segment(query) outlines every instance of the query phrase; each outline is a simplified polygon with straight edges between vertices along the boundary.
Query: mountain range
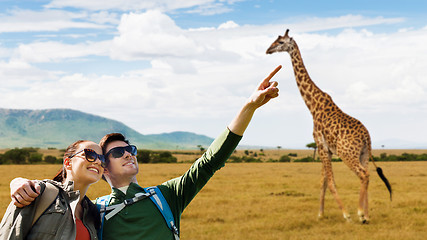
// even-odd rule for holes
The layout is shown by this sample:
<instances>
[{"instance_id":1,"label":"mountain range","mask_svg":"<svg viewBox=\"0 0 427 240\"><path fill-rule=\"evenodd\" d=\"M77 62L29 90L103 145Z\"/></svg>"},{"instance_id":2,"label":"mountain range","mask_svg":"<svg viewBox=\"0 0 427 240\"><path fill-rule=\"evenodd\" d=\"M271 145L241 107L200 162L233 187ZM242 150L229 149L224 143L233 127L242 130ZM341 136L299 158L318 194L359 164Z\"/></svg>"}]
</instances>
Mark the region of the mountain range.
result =
<instances>
[{"instance_id":1,"label":"mountain range","mask_svg":"<svg viewBox=\"0 0 427 240\"><path fill-rule=\"evenodd\" d=\"M21 110L0 108L0 148L30 147L51 148L58 148L63 149L76 140L83 139L98 142L106 134L114 132L119 132L125 135L129 139L132 144L144 149L196 149L198 145L205 147L209 146L213 139L209 137L189 132L176 132L157 134L151 134L145 135L138 132L118 121L70 109Z\"/></svg>"}]
</instances>

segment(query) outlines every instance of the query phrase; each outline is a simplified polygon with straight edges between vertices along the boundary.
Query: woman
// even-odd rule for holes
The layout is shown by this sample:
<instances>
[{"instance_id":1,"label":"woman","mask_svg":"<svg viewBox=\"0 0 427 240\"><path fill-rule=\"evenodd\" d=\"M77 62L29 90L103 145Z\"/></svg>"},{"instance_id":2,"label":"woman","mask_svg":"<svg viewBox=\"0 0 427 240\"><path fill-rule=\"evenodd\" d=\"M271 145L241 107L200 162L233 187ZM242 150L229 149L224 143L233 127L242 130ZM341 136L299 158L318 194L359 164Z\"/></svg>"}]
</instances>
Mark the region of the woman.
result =
<instances>
[{"instance_id":1,"label":"woman","mask_svg":"<svg viewBox=\"0 0 427 240\"><path fill-rule=\"evenodd\" d=\"M100 223L99 214L95 206L85 195L90 185L99 181L104 171L105 160L101 149L98 144L90 141L81 140L72 144L66 149L63 159L63 167L53 179L41 181L39 185L41 195L35 200L35 204L29 205L23 208L18 208L13 204L19 196L14 196L14 200L9 206L4 216L0 226L0 239L41 239L45 240L54 239L80 239L84 240L88 239L97 239L97 231ZM32 223L35 216L37 201L43 195L47 185L51 184L59 190L57 196L53 202L33 224Z\"/></svg>"}]
</instances>

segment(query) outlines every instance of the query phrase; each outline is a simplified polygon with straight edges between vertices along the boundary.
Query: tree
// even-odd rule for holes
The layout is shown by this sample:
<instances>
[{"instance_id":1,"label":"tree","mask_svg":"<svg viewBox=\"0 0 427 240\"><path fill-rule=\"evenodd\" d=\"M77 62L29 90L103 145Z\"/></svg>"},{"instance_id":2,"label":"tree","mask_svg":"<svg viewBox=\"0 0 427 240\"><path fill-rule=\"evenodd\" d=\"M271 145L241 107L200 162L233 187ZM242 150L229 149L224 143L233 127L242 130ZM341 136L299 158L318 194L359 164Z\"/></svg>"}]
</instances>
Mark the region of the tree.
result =
<instances>
[{"instance_id":1,"label":"tree","mask_svg":"<svg viewBox=\"0 0 427 240\"><path fill-rule=\"evenodd\" d=\"M9 162L9 161L14 164L25 164L30 154L30 151L27 149L22 149L17 148L9 150L8 151L4 153L3 157L4 161Z\"/></svg>"},{"instance_id":2,"label":"tree","mask_svg":"<svg viewBox=\"0 0 427 240\"><path fill-rule=\"evenodd\" d=\"M290 157L286 155L282 155L279 159L279 162L290 162L291 160L291 158Z\"/></svg>"},{"instance_id":3,"label":"tree","mask_svg":"<svg viewBox=\"0 0 427 240\"><path fill-rule=\"evenodd\" d=\"M313 148L314 149L313 158L314 159L315 159L317 147L317 144L314 142L310 143L305 146L308 148Z\"/></svg>"},{"instance_id":4,"label":"tree","mask_svg":"<svg viewBox=\"0 0 427 240\"><path fill-rule=\"evenodd\" d=\"M31 153L28 159L28 160L30 164L37 163L41 162L43 158L43 154L35 152L36 153Z\"/></svg>"},{"instance_id":5,"label":"tree","mask_svg":"<svg viewBox=\"0 0 427 240\"><path fill-rule=\"evenodd\" d=\"M197 149L198 147L202 153L205 149L202 145L201 145L197 145Z\"/></svg>"},{"instance_id":6,"label":"tree","mask_svg":"<svg viewBox=\"0 0 427 240\"><path fill-rule=\"evenodd\" d=\"M51 164L60 163L60 161L61 159L58 160L55 156L49 155L48 155L44 157L44 161L47 163Z\"/></svg>"},{"instance_id":7,"label":"tree","mask_svg":"<svg viewBox=\"0 0 427 240\"><path fill-rule=\"evenodd\" d=\"M151 155L150 162L153 163L175 163L177 162L177 158L175 157L173 157L172 153L168 151L161 151L159 152L155 152L155 153Z\"/></svg>"},{"instance_id":8,"label":"tree","mask_svg":"<svg viewBox=\"0 0 427 240\"><path fill-rule=\"evenodd\" d=\"M151 160L151 151L147 150L141 150L143 151L138 150L137 159L138 162L143 163L149 163Z\"/></svg>"}]
</instances>

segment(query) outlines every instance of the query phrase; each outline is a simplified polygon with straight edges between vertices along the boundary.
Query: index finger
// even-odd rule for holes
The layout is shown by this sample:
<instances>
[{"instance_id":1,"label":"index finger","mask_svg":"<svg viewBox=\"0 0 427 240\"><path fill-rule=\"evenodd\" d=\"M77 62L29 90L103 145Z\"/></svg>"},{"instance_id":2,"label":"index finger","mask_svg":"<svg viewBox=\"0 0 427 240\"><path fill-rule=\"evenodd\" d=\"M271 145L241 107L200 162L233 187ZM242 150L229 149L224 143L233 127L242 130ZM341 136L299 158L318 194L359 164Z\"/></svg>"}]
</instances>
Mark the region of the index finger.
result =
<instances>
[{"instance_id":1,"label":"index finger","mask_svg":"<svg viewBox=\"0 0 427 240\"><path fill-rule=\"evenodd\" d=\"M270 74L264 81L265 83L265 81L269 81L282 67L280 64L277 68L276 66L276 69L272 72Z\"/></svg>"}]
</instances>

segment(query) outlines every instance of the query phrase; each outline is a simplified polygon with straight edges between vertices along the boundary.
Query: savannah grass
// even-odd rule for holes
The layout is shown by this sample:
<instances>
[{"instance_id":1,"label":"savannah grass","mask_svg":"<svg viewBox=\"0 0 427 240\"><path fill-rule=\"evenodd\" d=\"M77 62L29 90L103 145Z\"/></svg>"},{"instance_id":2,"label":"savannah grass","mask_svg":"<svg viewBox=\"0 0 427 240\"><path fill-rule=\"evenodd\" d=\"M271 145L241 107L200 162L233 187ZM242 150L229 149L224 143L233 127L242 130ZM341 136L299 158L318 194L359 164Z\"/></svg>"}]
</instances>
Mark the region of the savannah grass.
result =
<instances>
[{"instance_id":1,"label":"savannah grass","mask_svg":"<svg viewBox=\"0 0 427 240\"><path fill-rule=\"evenodd\" d=\"M206 239L226 239L237 240L264 239L375 239L427 239L427 162L381 162L377 163L384 171L393 188L393 201L390 202L388 191L370 163L371 174L369 192L370 223L363 225L358 222L357 211L359 188L359 179L341 162L336 162L333 166L338 192L353 219L353 223L347 223L331 194L327 192L325 200L325 219L317 220L320 188L320 163L229 163L214 176L183 213L181 223L181 240ZM0 165L0 207L2 216L10 201L9 190L9 181L17 176L40 179L53 177L61 165ZM190 167L189 163L179 164L141 164L138 182L145 187L155 185L181 175ZM89 188L88 195L91 199L110 193L109 185L102 180Z\"/></svg>"}]
</instances>

